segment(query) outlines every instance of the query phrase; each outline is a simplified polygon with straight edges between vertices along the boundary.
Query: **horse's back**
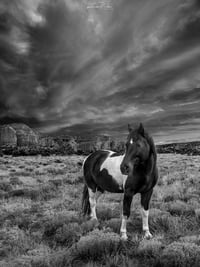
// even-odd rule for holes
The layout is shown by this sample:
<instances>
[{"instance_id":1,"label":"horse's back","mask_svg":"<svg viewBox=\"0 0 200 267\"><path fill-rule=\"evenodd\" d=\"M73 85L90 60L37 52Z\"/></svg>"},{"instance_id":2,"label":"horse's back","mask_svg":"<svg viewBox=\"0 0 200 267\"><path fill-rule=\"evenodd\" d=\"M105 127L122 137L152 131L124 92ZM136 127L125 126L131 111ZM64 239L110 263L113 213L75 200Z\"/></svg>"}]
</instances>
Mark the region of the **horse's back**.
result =
<instances>
[{"instance_id":1,"label":"horse's back","mask_svg":"<svg viewBox=\"0 0 200 267\"><path fill-rule=\"evenodd\" d=\"M92 172L96 170L100 169L100 168L102 164L106 159L112 152L113 151L105 150L97 150L89 155L84 161L83 165L83 169L84 175L87 175L88 172Z\"/></svg>"},{"instance_id":2,"label":"horse's back","mask_svg":"<svg viewBox=\"0 0 200 267\"><path fill-rule=\"evenodd\" d=\"M122 192L123 190L123 185L125 177L121 172L120 170L120 166L122 159L122 155L115 154L117 153L112 151L106 150L99 150L89 155L86 159L83 166L83 169L85 180L89 187L94 188L94 184L96 184L100 189L105 190L111 192Z\"/></svg>"}]
</instances>

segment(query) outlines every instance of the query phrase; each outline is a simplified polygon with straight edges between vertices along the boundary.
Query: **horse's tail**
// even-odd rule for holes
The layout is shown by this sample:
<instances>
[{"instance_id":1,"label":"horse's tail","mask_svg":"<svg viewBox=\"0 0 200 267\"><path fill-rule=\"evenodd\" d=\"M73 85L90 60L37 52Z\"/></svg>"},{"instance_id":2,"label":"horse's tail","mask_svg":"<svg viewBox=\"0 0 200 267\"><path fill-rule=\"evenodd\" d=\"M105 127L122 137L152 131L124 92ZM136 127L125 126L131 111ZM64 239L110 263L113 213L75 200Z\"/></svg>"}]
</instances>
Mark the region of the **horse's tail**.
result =
<instances>
[{"instance_id":1,"label":"horse's tail","mask_svg":"<svg viewBox=\"0 0 200 267\"><path fill-rule=\"evenodd\" d=\"M91 209L89 199L89 194L87 185L85 184L83 189L82 200L82 211L84 216L87 215L89 215L91 211Z\"/></svg>"}]
</instances>

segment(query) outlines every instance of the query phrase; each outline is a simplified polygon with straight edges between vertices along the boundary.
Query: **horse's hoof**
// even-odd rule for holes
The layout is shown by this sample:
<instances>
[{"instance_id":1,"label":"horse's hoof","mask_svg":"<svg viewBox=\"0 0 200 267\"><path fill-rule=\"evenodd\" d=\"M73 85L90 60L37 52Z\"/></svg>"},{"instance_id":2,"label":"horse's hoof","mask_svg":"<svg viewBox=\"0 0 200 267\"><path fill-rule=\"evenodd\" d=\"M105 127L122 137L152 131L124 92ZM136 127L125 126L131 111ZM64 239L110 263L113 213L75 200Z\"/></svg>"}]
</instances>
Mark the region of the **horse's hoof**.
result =
<instances>
[{"instance_id":1,"label":"horse's hoof","mask_svg":"<svg viewBox=\"0 0 200 267\"><path fill-rule=\"evenodd\" d=\"M145 231L144 236L143 238L148 240L153 238L153 236L149 231Z\"/></svg>"},{"instance_id":2,"label":"horse's hoof","mask_svg":"<svg viewBox=\"0 0 200 267\"><path fill-rule=\"evenodd\" d=\"M128 237L126 233L122 233L121 236L121 240L123 241L127 241L128 239Z\"/></svg>"}]
</instances>

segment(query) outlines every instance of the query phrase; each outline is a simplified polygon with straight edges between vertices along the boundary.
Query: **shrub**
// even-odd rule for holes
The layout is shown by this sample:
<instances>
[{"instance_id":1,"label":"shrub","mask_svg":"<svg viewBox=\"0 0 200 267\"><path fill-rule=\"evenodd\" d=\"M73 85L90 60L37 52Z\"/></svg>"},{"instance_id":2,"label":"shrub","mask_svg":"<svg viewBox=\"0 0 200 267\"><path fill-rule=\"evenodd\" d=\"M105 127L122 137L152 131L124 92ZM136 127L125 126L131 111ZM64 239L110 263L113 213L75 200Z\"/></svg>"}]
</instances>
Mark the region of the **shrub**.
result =
<instances>
[{"instance_id":1,"label":"shrub","mask_svg":"<svg viewBox=\"0 0 200 267\"><path fill-rule=\"evenodd\" d=\"M63 183L73 185L79 184L83 182L83 178L80 174L79 176L79 173L74 174L70 173L71 174L64 174L67 176L63 178Z\"/></svg>"},{"instance_id":2,"label":"shrub","mask_svg":"<svg viewBox=\"0 0 200 267\"><path fill-rule=\"evenodd\" d=\"M137 255L141 257L150 258L159 258L161 251L163 247L162 242L159 240L154 239L150 240L143 240L141 241L137 250Z\"/></svg>"},{"instance_id":3,"label":"shrub","mask_svg":"<svg viewBox=\"0 0 200 267\"><path fill-rule=\"evenodd\" d=\"M142 221L141 214L139 213L135 213L133 212L127 222L127 231L130 233L136 233L140 232L141 234L142 228Z\"/></svg>"},{"instance_id":4,"label":"shrub","mask_svg":"<svg viewBox=\"0 0 200 267\"><path fill-rule=\"evenodd\" d=\"M55 187L62 186L63 182L63 180L61 179L49 179L48 182L51 183L51 184L57 186Z\"/></svg>"},{"instance_id":5,"label":"shrub","mask_svg":"<svg viewBox=\"0 0 200 267\"><path fill-rule=\"evenodd\" d=\"M73 242L70 240L78 240L81 231L81 227L79 226L77 222L79 222L80 218L76 217L74 212L71 213L69 212L65 214L59 213L54 216L50 218L47 218L45 223L44 224L44 228L43 237L49 241L51 245L56 242L61 245ZM70 230L72 234L72 237L68 236L70 235Z\"/></svg>"},{"instance_id":6,"label":"shrub","mask_svg":"<svg viewBox=\"0 0 200 267\"><path fill-rule=\"evenodd\" d=\"M121 219L119 218L111 218L110 220L106 221L105 222L105 226L111 228L114 232L119 234L121 225Z\"/></svg>"},{"instance_id":7,"label":"shrub","mask_svg":"<svg viewBox=\"0 0 200 267\"><path fill-rule=\"evenodd\" d=\"M180 238L179 240L182 242L193 243L199 246L200 246L200 236L198 235L193 235L189 236L185 236Z\"/></svg>"},{"instance_id":8,"label":"shrub","mask_svg":"<svg viewBox=\"0 0 200 267\"><path fill-rule=\"evenodd\" d=\"M55 242L59 245L64 245L68 247L72 246L73 243L77 241L78 241L81 236L81 230L80 226L76 223L71 223L69 224L65 224L61 227L60 227L56 230L55 237L54 236Z\"/></svg>"},{"instance_id":9,"label":"shrub","mask_svg":"<svg viewBox=\"0 0 200 267\"><path fill-rule=\"evenodd\" d=\"M102 220L108 220L114 217L115 217L114 210L112 208L108 207L105 205L99 205L97 208L97 218L101 219ZM119 216L120 215L116 216L119 217Z\"/></svg>"},{"instance_id":10,"label":"shrub","mask_svg":"<svg viewBox=\"0 0 200 267\"><path fill-rule=\"evenodd\" d=\"M188 205L184 202L179 200L175 200L177 201L168 202L167 209L172 215L179 215L177 216L184 215L194 215L194 209Z\"/></svg>"},{"instance_id":11,"label":"shrub","mask_svg":"<svg viewBox=\"0 0 200 267\"><path fill-rule=\"evenodd\" d=\"M183 186L181 184L177 182L178 183L171 184L163 188L162 187L162 191L163 197L162 198L164 202L175 201L183 198L185 195L183 191Z\"/></svg>"},{"instance_id":12,"label":"shrub","mask_svg":"<svg viewBox=\"0 0 200 267\"><path fill-rule=\"evenodd\" d=\"M182 219L179 217L173 216L166 212L162 212L160 216L150 217L149 223L150 227L150 228L153 233L156 232L166 233L168 236L169 237L173 237L175 238L180 236L181 235L181 231L185 229L182 229L183 223Z\"/></svg>"},{"instance_id":13,"label":"shrub","mask_svg":"<svg viewBox=\"0 0 200 267\"><path fill-rule=\"evenodd\" d=\"M85 222L84 221L81 225L82 233L85 234L93 230L99 225L98 221L94 219L95 220L89 220Z\"/></svg>"},{"instance_id":14,"label":"shrub","mask_svg":"<svg viewBox=\"0 0 200 267\"><path fill-rule=\"evenodd\" d=\"M172 242L174 243L169 244L163 251L160 261L162 266L171 267L178 267L199 266L200 262L200 247L194 244L190 243Z\"/></svg>"},{"instance_id":15,"label":"shrub","mask_svg":"<svg viewBox=\"0 0 200 267\"><path fill-rule=\"evenodd\" d=\"M44 200L46 201L57 196L57 188L52 184L46 184L45 186L45 184L41 186L39 190L39 196L40 200Z\"/></svg>"},{"instance_id":16,"label":"shrub","mask_svg":"<svg viewBox=\"0 0 200 267\"><path fill-rule=\"evenodd\" d=\"M0 252L3 257L10 255L10 253L14 256L15 256L26 253L29 249L33 249L35 247L35 243L31 238L30 236L24 233L25 232L21 230L17 227L14 227L9 229L4 228L6 229L1 230L0 234L1 244L1 248Z\"/></svg>"},{"instance_id":17,"label":"shrub","mask_svg":"<svg viewBox=\"0 0 200 267\"><path fill-rule=\"evenodd\" d=\"M119 254L112 257L109 257L109 256L105 258L105 265L94 265L94 264L92 261L90 265L85 265L88 267L104 267L102 266L109 267L140 267L141 265L138 259L139 258L132 258L134 257L129 258L127 255L123 255ZM146 264L145 265L146 267Z\"/></svg>"},{"instance_id":18,"label":"shrub","mask_svg":"<svg viewBox=\"0 0 200 267\"><path fill-rule=\"evenodd\" d=\"M15 189L9 192L8 195L10 197L20 197L29 198L33 200L34 200L38 199L40 194L39 190L33 189L23 188L19 188L21 189Z\"/></svg>"},{"instance_id":19,"label":"shrub","mask_svg":"<svg viewBox=\"0 0 200 267\"><path fill-rule=\"evenodd\" d=\"M12 189L12 187L9 182L5 181L1 181L0 184L0 190L7 192L11 191Z\"/></svg>"},{"instance_id":20,"label":"shrub","mask_svg":"<svg viewBox=\"0 0 200 267\"><path fill-rule=\"evenodd\" d=\"M120 236L112 232L107 232L100 230L95 229L95 230L91 232L86 236L82 236L78 242L74 247L72 252L74 260L82 260L87 261L91 260L95 261L102 260L105 256L109 256L114 255L120 251Z\"/></svg>"},{"instance_id":21,"label":"shrub","mask_svg":"<svg viewBox=\"0 0 200 267\"><path fill-rule=\"evenodd\" d=\"M10 179L10 184L13 185L23 185L23 182L16 176L12 177Z\"/></svg>"},{"instance_id":22,"label":"shrub","mask_svg":"<svg viewBox=\"0 0 200 267\"><path fill-rule=\"evenodd\" d=\"M17 258L10 261L4 265L4 263L0 266L5 267L32 267L30 260L30 258L29 257L25 257L25 256L21 258Z\"/></svg>"},{"instance_id":23,"label":"shrub","mask_svg":"<svg viewBox=\"0 0 200 267\"><path fill-rule=\"evenodd\" d=\"M62 175L66 174L66 170L60 167L57 167L53 166L55 167L50 167L47 169L48 173L54 176L61 175Z\"/></svg>"},{"instance_id":24,"label":"shrub","mask_svg":"<svg viewBox=\"0 0 200 267\"><path fill-rule=\"evenodd\" d=\"M70 266L68 267L74 266L71 263L71 256L70 249L61 249L63 250L58 250L50 255L50 266L48 267L65 267ZM35 267L37 267L36 265Z\"/></svg>"}]
</instances>

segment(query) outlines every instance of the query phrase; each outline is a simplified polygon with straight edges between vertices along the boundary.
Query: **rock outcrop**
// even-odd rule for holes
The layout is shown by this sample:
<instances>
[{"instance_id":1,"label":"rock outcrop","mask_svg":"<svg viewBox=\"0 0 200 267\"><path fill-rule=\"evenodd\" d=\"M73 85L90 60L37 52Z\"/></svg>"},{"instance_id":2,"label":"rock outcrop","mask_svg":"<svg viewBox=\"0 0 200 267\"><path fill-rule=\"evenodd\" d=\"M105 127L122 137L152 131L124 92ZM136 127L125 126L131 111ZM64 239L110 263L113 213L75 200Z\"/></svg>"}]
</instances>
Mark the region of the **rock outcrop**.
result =
<instances>
[{"instance_id":1,"label":"rock outcrop","mask_svg":"<svg viewBox=\"0 0 200 267\"><path fill-rule=\"evenodd\" d=\"M20 123L12 123L14 124L5 125L1 125L0 128L0 147L24 147L37 146L39 137L37 133L34 132L31 128L24 124Z\"/></svg>"},{"instance_id":2,"label":"rock outcrop","mask_svg":"<svg viewBox=\"0 0 200 267\"><path fill-rule=\"evenodd\" d=\"M72 136L64 135L65 136L60 136L54 137L54 141L58 144L60 152L64 154L67 153L65 154L70 154L78 152L77 151L77 147L78 147L77 143L73 137Z\"/></svg>"},{"instance_id":3,"label":"rock outcrop","mask_svg":"<svg viewBox=\"0 0 200 267\"><path fill-rule=\"evenodd\" d=\"M39 146L42 147L48 147L53 148L59 145L54 141L53 137L49 136L40 136L39 139Z\"/></svg>"},{"instance_id":4,"label":"rock outcrop","mask_svg":"<svg viewBox=\"0 0 200 267\"><path fill-rule=\"evenodd\" d=\"M17 141L17 145L18 147L29 146L36 146L38 145L38 141L39 137L37 133L34 132L31 128L24 124L20 123L14 123L9 125L16 131Z\"/></svg>"},{"instance_id":5,"label":"rock outcrop","mask_svg":"<svg viewBox=\"0 0 200 267\"><path fill-rule=\"evenodd\" d=\"M45 136L41 134L40 135L26 125L21 123L12 123L14 124L0 125L0 156L6 154L15 156L34 155L39 155L48 156L54 154L60 155L79 154L84 154L86 155L90 153L100 149L111 150L122 153L125 151L125 140L113 138L108 135L88 136L83 137L79 136L74 137L66 135L54 136ZM157 145L157 153L174 153L192 155L200 155L200 140L195 142L181 143L173 143L169 144Z\"/></svg>"},{"instance_id":6,"label":"rock outcrop","mask_svg":"<svg viewBox=\"0 0 200 267\"><path fill-rule=\"evenodd\" d=\"M17 137L15 129L9 125L1 125L0 128L0 147L15 147L17 144Z\"/></svg>"}]
</instances>

